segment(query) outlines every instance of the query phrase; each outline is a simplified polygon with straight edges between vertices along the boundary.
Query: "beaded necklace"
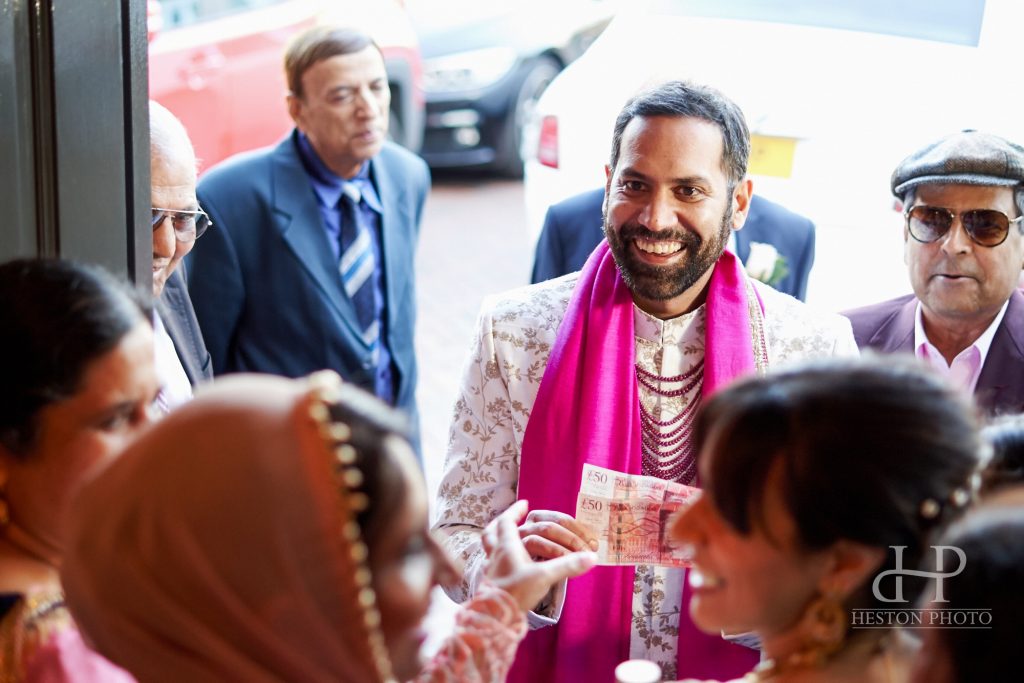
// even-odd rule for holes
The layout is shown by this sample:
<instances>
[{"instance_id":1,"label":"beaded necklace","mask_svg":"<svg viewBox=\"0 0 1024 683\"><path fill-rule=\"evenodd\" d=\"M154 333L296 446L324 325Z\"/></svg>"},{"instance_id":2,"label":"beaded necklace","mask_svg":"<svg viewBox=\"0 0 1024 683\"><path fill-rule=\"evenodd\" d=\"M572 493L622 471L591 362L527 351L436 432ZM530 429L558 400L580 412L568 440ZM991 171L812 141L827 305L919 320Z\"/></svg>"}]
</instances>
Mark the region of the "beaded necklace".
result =
<instances>
[{"instance_id":1,"label":"beaded necklace","mask_svg":"<svg viewBox=\"0 0 1024 683\"><path fill-rule=\"evenodd\" d=\"M690 439L700 395L691 400L678 415L667 420L658 420L640 403L641 431L641 457L643 474L690 485L696 479L696 464ZM679 375L665 377L646 371L637 364L635 368L638 385L663 398L684 397L703 381L704 363L702 359L690 369ZM668 384L676 388L661 388Z\"/></svg>"}]
</instances>

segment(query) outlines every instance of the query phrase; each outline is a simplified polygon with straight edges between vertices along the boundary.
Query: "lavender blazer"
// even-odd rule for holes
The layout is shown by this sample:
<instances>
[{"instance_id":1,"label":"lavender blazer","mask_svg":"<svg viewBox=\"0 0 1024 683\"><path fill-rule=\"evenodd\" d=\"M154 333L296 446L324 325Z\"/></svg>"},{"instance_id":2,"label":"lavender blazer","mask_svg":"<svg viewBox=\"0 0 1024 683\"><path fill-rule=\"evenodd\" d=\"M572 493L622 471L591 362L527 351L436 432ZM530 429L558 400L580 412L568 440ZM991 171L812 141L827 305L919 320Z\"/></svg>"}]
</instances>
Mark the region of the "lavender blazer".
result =
<instances>
[{"instance_id":1,"label":"lavender blazer","mask_svg":"<svg viewBox=\"0 0 1024 683\"><path fill-rule=\"evenodd\" d=\"M1024 412L1024 294L1019 290L1014 290L1010 297L1006 313L994 337L979 377L974 396L980 408L988 415ZM913 352L915 314L917 299L913 294L842 313L851 321L856 342L861 349L872 349L885 353Z\"/></svg>"}]
</instances>

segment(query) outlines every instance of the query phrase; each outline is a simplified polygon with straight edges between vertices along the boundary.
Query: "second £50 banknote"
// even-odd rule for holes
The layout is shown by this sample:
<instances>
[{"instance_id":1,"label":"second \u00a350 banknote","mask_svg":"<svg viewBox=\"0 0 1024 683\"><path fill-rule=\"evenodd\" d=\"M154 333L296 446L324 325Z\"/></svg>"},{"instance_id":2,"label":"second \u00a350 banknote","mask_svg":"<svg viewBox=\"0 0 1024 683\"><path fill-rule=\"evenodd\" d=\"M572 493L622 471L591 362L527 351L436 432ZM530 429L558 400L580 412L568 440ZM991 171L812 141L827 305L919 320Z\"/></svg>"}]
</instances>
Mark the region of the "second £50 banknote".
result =
<instances>
[{"instance_id":1,"label":"second \u00a350 banknote","mask_svg":"<svg viewBox=\"0 0 1024 683\"><path fill-rule=\"evenodd\" d=\"M673 543L669 534L671 522L679 510L692 502L699 489L654 477L627 474L585 463L577 500L576 519L590 528L598 538L599 546L597 552L599 565L634 565L641 564L680 567L690 566L684 549Z\"/></svg>"}]
</instances>

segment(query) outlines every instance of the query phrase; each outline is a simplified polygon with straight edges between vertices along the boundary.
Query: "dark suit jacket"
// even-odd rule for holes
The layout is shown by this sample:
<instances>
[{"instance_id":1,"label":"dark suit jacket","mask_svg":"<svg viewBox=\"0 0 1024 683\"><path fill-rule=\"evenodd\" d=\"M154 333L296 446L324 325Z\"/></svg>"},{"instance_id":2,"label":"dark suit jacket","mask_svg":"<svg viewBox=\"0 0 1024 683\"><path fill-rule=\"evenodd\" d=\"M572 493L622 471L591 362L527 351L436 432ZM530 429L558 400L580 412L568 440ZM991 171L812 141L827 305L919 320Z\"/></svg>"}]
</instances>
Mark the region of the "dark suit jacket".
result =
<instances>
[{"instance_id":1,"label":"dark suit jacket","mask_svg":"<svg viewBox=\"0 0 1024 683\"><path fill-rule=\"evenodd\" d=\"M172 342L178 357L191 385L213 378L213 369L211 357L205 345L182 271L185 264L181 264L167 279L162 293L156 303L157 311Z\"/></svg>"},{"instance_id":2,"label":"dark suit jacket","mask_svg":"<svg viewBox=\"0 0 1024 683\"><path fill-rule=\"evenodd\" d=\"M550 207L538 241L531 281L535 283L581 269L587 258L603 238L602 204L605 192L602 188L574 196ZM749 255L751 242L771 243L786 260L789 271L775 287L804 301L806 296L807 282L814 259L815 235L814 225L810 220L755 194L744 227L735 233L738 256L744 263Z\"/></svg>"},{"instance_id":3,"label":"dark suit jacket","mask_svg":"<svg viewBox=\"0 0 1024 683\"><path fill-rule=\"evenodd\" d=\"M344 379L373 393L376 369L370 347L363 341L355 309L344 291L309 177L298 155L294 133L274 147L235 156L206 173L197 187L200 202L215 224L189 255L189 286L216 374L235 372L261 372L297 377L325 368L335 369ZM389 142L370 163L370 173L382 204L381 231L386 301L384 338L392 355L397 380L396 405L415 415L415 386L417 373L413 337L416 313L413 265L423 205L431 182L426 164L418 157Z\"/></svg>"},{"instance_id":4,"label":"dark suit jacket","mask_svg":"<svg viewBox=\"0 0 1024 683\"><path fill-rule=\"evenodd\" d=\"M1024 295L1016 289L1010 297L1006 313L993 339L975 389L975 400L987 414L1017 413L1024 410ZM900 352L913 353L915 313L918 300L913 294L844 312L851 321L856 341L861 349L871 348L884 353Z\"/></svg>"}]
</instances>

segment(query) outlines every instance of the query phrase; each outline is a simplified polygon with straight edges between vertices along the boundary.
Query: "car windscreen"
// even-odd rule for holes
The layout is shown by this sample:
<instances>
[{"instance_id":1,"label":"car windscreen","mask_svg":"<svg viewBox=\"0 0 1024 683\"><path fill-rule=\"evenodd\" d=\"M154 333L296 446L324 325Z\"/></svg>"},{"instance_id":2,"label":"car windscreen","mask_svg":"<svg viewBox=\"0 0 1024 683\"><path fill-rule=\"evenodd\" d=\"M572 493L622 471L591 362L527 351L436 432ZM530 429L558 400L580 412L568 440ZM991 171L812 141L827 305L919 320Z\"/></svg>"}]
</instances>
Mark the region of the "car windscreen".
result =
<instances>
[{"instance_id":1,"label":"car windscreen","mask_svg":"<svg viewBox=\"0 0 1024 683\"><path fill-rule=\"evenodd\" d=\"M939 2L935 0L846 0L837 1L806 0L650 0L646 7L652 13L686 15L806 25L892 35L972 46L978 46L986 0L958 0L954 2Z\"/></svg>"}]
</instances>

